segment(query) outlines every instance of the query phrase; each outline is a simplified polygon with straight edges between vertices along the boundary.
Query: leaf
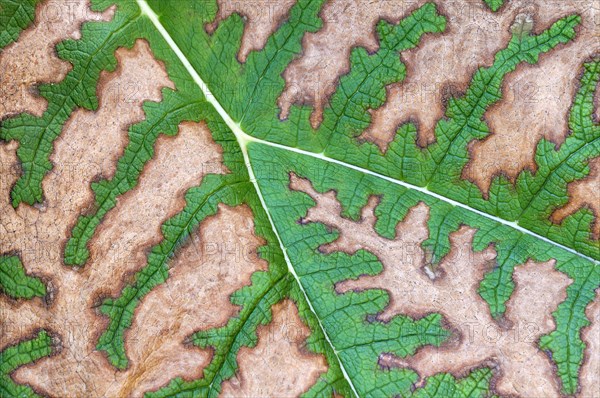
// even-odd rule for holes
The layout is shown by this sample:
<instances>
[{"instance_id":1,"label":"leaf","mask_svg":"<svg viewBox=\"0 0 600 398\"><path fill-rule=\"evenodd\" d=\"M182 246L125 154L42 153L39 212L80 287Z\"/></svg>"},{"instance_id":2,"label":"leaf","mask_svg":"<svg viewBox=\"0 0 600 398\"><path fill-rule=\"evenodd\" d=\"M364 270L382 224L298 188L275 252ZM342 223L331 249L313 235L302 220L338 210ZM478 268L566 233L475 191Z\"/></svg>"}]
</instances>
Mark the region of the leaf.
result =
<instances>
[{"instance_id":1,"label":"leaf","mask_svg":"<svg viewBox=\"0 0 600 398\"><path fill-rule=\"evenodd\" d=\"M16 299L22 298L25 299L30 299L35 296L42 297L46 295L46 287L40 279L26 275L22 264L17 256L2 256L0 259L0 288L9 296Z\"/></svg>"},{"instance_id":2,"label":"leaf","mask_svg":"<svg viewBox=\"0 0 600 398\"><path fill-rule=\"evenodd\" d=\"M503 0L484 0L487 5L489 6L491 10L496 11L501 7L504 2Z\"/></svg>"},{"instance_id":3,"label":"leaf","mask_svg":"<svg viewBox=\"0 0 600 398\"><path fill-rule=\"evenodd\" d=\"M600 250L597 194L600 129L596 107L600 70L593 10L578 3L526 5L519 2L486 1L468 5L434 2L406 6L394 3L299 0L274 3L213 1L96 0L91 3L1 1L0 81L12 83L16 90L3 90L0 129L0 279L2 396L99 396L197 397L230 396L383 397L594 396L598 383L597 331L600 278Z\"/></svg>"},{"instance_id":4,"label":"leaf","mask_svg":"<svg viewBox=\"0 0 600 398\"><path fill-rule=\"evenodd\" d=\"M51 354L52 350L52 344L51 337L44 331L40 331L35 338L23 341L16 345L7 348L0 352L1 366L2 373L1 378L0 390L3 396L33 397L38 396L30 387L22 385L18 385L10 379L10 373L20 366Z\"/></svg>"},{"instance_id":5,"label":"leaf","mask_svg":"<svg viewBox=\"0 0 600 398\"><path fill-rule=\"evenodd\" d=\"M34 11L37 0L15 1L7 0L0 3L0 10L2 11L1 26L2 37L0 39L0 48L4 48L4 47L17 39L19 33L33 22Z\"/></svg>"}]
</instances>

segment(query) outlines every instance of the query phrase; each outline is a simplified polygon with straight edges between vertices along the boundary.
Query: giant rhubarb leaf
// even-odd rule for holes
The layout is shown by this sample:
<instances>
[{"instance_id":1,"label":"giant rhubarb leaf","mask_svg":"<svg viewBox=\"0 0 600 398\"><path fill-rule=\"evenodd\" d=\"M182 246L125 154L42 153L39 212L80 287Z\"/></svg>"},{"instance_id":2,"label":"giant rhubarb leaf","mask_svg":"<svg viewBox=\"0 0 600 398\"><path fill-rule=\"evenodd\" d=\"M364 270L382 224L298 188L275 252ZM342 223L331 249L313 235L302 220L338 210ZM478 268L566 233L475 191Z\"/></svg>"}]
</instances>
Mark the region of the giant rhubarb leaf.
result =
<instances>
[{"instance_id":1,"label":"giant rhubarb leaf","mask_svg":"<svg viewBox=\"0 0 600 398\"><path fill-rule=\"evenodd\" d=\"M599 110L600 52L597 2L564 2L482 0L478 2L330 0L197 0L0 0L0 397L50 396L55 397L335 397L600 397L600 137Z\"/></svg>"}]
</instances>

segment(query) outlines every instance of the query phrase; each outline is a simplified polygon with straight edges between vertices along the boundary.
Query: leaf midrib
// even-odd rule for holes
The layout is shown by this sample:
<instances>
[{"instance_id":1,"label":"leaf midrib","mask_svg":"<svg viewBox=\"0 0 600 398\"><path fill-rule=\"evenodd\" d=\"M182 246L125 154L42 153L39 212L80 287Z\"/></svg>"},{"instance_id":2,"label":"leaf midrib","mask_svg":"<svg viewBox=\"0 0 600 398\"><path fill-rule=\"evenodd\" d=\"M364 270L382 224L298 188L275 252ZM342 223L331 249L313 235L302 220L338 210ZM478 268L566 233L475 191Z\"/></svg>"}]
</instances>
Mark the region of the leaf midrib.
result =
<instances>
[{"instance_id":1,"label":"leaf midrib","mask_svg":"<svg viewBox=\"0 0 600 398\"><path fill-rule=\"evenodd\" d=\"M262 207L266 214L274 234L278 241L281 250L290 273L295 279L299 287L302 292L310 310L314 315L325 338L335 356L344 377L356 397L360 397L339 356L338 353L312 304L305 289L290 260L285 246L274 223L268 208L262 195L252 168L249 159L247 147L250 142L260 142L242 131L240 125L233 120L216 99L202 79L159 20L158 17L150 7L145 0L136 0L141 10L142 14L149 18L166 42L182 63L184 67L201 90L207 101L212 105L235 135L242 152L250 181L254 186Z\"/></svg>"},{"instance_id":2,"label":"leaf midrib","mask_svg":"<svg viewBox=\"0 0 600 398\"><path fill-rule=\"evenodd\" d=\"M280 246L290 273L296 280L302 292L311 311L315 316L321 330L332 350L339 364L345 379L357 397L360 396L347 373L339 355L310 300L288 256L286 248L275 225L257 182L248 154L248 145L252 143L261 144L307 156L373 176L403 187L420 192L426 195L477 214L492 221L512 228L524 234L535 238L599 265L600 261L594 259L573 249L518 225L518 222L511 222L484 212L429 190L425 187L421 187L354 165L326 156L322 153L316 153L272 142L254 137L244 132L238 122L234 121L218 101L199 74L160 21L158 16L145 0L135 0L141 10L141 14L149 19L158 31L203 93L207 102L211 104L234 134L242 152L250 180L254 186L258 197Z\"/></svg>"}]
</instances>

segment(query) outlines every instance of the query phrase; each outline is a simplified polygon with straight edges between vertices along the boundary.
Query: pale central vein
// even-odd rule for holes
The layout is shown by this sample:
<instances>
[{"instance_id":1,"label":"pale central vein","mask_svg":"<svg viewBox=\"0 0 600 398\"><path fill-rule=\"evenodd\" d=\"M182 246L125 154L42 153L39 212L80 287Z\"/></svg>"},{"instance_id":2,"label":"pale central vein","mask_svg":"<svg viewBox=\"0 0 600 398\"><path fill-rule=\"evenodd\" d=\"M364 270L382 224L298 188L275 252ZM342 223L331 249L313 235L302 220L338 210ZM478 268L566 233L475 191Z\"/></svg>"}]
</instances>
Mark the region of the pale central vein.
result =
<instances>
[{"instance_id":1,"label":"pale central vein","mask_svg":"<svg viewBox=\"0 0 600 398\"><path fill-rule=\"evenodd\" d=\"M338 362L344 377L348 383L356 397L360 397L341 360L337 351L312 304L305 289L290 260L285 246L279 234L263 196L250 163L247 148L248 143L253 142L258 142L263 143L263 140L258 140L243 132L238 123L234 122L228 114L210 91L205 83L194 68L159 20L156 14L144 0L136 0L143 14L148 17L171 48L173 50L195 82L200 88L204 94L207 100L217 111L234 134L241 149L250 180L254 186L262 206L267 216L283 254L289 272L296 280L311 311L317 320L322 333L331 347Z\"/></svg>"},{"instance_id":2,"label":"pale central vein","mask_svg":"<svg viewBox=\"0 0 600 398\"><path fill-rule=\"evenodd\" d=\"M311 157L326 162L338 165L369 175L376 177L435 198L439 200L474 213L500 224L508 226L522 233L533 237L590 261L598 266L600 262L575 250L520 226L517 222L511 222L484 212L457 201L431 191L424 187L420 187L382 174L326 156L321 153L315 153L256 138L244 132L239 124L233 120L217 100L213 94L159 20L157 15L144 0L136 0L143 13L149 18L182 63L185 68L202 91L208 101L216 110L234 134L241 148L250 179L256 190L261 203L266 213L272 228L278 240L290 273L295 277L301 289L312 312L317 315L288 256L286 248L281 239L262 194L249 160L247 145L253 142ZM318 316L316 316L323 333L337 356L337 352L321 322ZM343 373L356 395L358 395L338 356L339 362Z\"/></svg>"}]
</instances>

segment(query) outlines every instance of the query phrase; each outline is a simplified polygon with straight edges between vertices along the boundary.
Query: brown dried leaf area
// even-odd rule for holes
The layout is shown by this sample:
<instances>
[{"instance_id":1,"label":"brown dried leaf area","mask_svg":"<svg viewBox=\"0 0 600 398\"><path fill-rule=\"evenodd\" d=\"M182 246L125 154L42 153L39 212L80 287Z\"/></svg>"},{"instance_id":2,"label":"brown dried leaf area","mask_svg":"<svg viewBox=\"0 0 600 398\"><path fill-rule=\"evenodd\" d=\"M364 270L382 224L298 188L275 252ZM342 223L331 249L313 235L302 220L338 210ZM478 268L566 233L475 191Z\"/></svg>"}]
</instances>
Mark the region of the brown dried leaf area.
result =
<instances>
[{"instance_id":1,"label":"brown dried leaf area","mask_svg":"<svg viewBox=\"0 0 600 398\"><path fill-rule=\"evenodd\" d=\"M540 31L548 27L551 21L571 13L576 13L581 16L582 22L575 39L569 43L558 47L547 54L540 56L540 61L535 65L524 63L506 77L502 89L502 99L486 112L485 118L492 134L484 140L473 142L470 148L471 159L462 176L477 184L483 192L488 192L491 182L495 176L503 175L513 182L522 170L536 171L535 153L538 142L542 139L549 140L557 145L561 145L569 134L568 121L569 110L578 87L578 75L581 71L581 65L592 56L600 53L600 1L583 2L576 0L557 2L534 2L534 31Z\"/></svg>"},{"instance_id":2,"label":"brown dried leaf area","mask_svg":"<svg viewBox=\"0 0 600 398\"><path fill-rule=\"evenodd\" d=\"M339 77L347 73L350 68L350 52L353 47L363 47L372 52L377 50L379 46L375 32L375 25L379 20L384 19L396 23L414 9L415 3L393 1L331 0L326 3L320 13L324 25L319 31L306 34L303 40L303 53L288 66L283 75L286 82L286 86L278 101L281 111L281 119L287 118L291 105L311 105L315 108L310 118L313 128L317 128L322 121L324 109L330 97L336 90Z\"/></svg>"},{"instance_id":3,"label":"brown dried leaf area","mask_svg":"<svg viewBox=\"0 0 600 398\"><path fill-rule=\"evenodd\" d=\"M221 21L225 20L234 13L241 15L245 23L244 31L238 57L239 62L245 62L250 52L262 49L266 43L268 39L288 16L289 9L293 6L296 0L282 0L278 1L264 0L248 0L244 1L232 0L218 0L218 11L214 21L206 26L207 32L211 34L215 31Z\"/></svg>"},{"instance_id":4,"label":"brown dried leaf area","mask_svg":"<svg viewBox=\"0 0 600 398\"><path fill-rule=\"evenodd\" d=\"M21 368L13 374L15 381L30 385L42 394L53 396L140 396L145 389L156 389L178 375L186 378L199 377L212 353L184 345L185 337L198 329L222 324L238 310L228 302L230 293L249 283L250 273L266 268L266 264L256 256L256 248L265 243L254 235L253 217L249 209L243 206L234 208L220 207L218 213L204 221L199 228L201 247L182 248L171 264L171 280L146 297L138 309L125 345L132 364L125 372L117 372L95 348L99 336L107 326L107 319L95 310L102 297L117 296L130 276L146 264L147 251L161 240L161 224L185 208L184 194L190 187L198 185L207 173L228 173L222 162L222 149L213 140L205 123L183 122L175 137L160 136L155 146L155 156L144 167L137 187L119 198L116 207L108 213L90 243L90 258L81 270L63 265L62 250L79 215L91 208L94 198L90 183L100 177L109 178L113 175L116 162L128 141L128 126L144 119L143 101L161 101L161 90L166 87L174 88L162 64L154 58L146 42L138 40L132 49L119 49L116 53L118 65L115 71L102 74L98 85L99 107L97 111L75 110L65 125L51 157L54 168L43 181L44 204L33 207L22 204L15 210L10 203L10 189L20 174L15 142L0 143L0 254L18 255L28 274L40 277L48 284L49 295L43 300L14 301L0 294L1 334L0 350L30 336L39 328L48 329L56 338L57 351L53 356ZM226 244L247 254L237 262L235 258L219 257L224 246L209 247L207 242ZM220 304L218 312L211 306L217 297Z\"/></svg>"},{"instance_id":5,"label":"brown dried leaf area","mask_svg":"<svg viewBox=\"0 0 600 398\"><path fill-rule=\"evenodd\" d=\"M327 370L326 360L323 356L309 352L305 346L306 340L310 334L310 330L303 323L299 316L297 306L290 300L286 300L273 306L273 321L267 325L259 327L258 334L258 345L253 348L243 347L238 358L240 370L234 378L223 383L222 397L252 398L257 397L296 397L307 391Z\"/></svg>"},{"instance_id":6,"label":"brown dried leaf area","mask_svg":"<svg viewBox=\"0 0 600 398\"><path fill-rule=\"evenodd\" d=\"M590 173L584 179L571 182L568 186L568 192L570 200L567 204L552 213L551 220L556 223L560 223L568 216L583 208L591 210L595 217L592 229L592 239L600 239L600 223L598 220L600 213L600 158L595 158L589 162Z\"/></svg>"},{"instance_id":7,"label":"brown dried leaf area","mask_svg":"<svg viewBox=\"0 0 600 398\"><path fill-rule=\"evenodd\" d=\"M482 2L440 1L435 2L440 13L447 17L447 30L440 35L425 35L417 48L403 52L400 56L407 67L406 80L387 86L387 103L372 112L372 124L360 138L376 143L383 152L394 138L398 126L409 121L417 123L419 144L424 146L434 141L434 129L437 122L444 114L444 99L465 90L477 67L491 65L495 53L505 46L510 38L510 27L518 14L536 12L538 5L524 1L511 2L495 14ZM323 110L337 87L340 77L348 73L350 66L349 54L354 47L363 47L372 52L379 48L375 30L376 23L382 19L395 23L426 2L425 0L409 1L342 1L332 0L327 2L320 13L324 26L317 32L307 34L303 41L303 53L288 66L284 74L287 86L279 99L282 119L288 116L291 105L312 105L314 109L311 119L312 126L316 129L322 120ZM562 7L556 1L551 7Z\"/></svg>"},{"instance_id":8,"label":"brown dried leaf area","mask_svg":"<svg viewBox=\"0 0 600 398\"><path fill-rule=\"evenodd\" d=\"M372 112L372 121L370 126L360 137L376 144L382 151L386 151L389 144L394 138L397 130L400 125L410 121L416 123L418 130L418 145L425 146L435 141L435 125L443 116L445 111L444 100L451 95L458 95L466 90L473 74L479 66L491 66L494 54L505 46L510 38L510 27L517 14L523 11L523 5L513 1L499 13L492 13L483 2L436 1L439 12L447 17L446 31L436 36L428 35L423 38L419 46L402 53L401 57L407 68L406 80L387 86L387 103Z\"/></svg>"},{"instance_id":9,"label":"brown dried leaf area","mask_svg":"<svg viewBox=\"0 0 600 398\"><path fill-rule=\"evenodd\" d=\"M454 336L440 347L424 346L413 357L401 358L385 352L379 356L379 365L383 368L397 367L414 369L420 376L419 386L428 377L444 371L459 377L478 367L492 367L495 373L494 390L502 396L547 397L560 397L560 387L553 362L537 347L538 338L556 329L552 313L566 297L566 289L572 282L568 277L554 269L554 261L543 263L528 262L516 268L512 277L517 287L507 304L506 316L499 320L492 318L487 304L477 292L485 273L493 268L496 252L491 245L481 252L473 252L472 243L476 230L463 226L450 235L451 250L436 267L428 264L421 245L428 237L429 208L422 202L411 208L403 220L397 224L395 238L390 240L375 232L375 209L380 201L373 195L362 211L360 221L354 221L341 216L341 206L333 191L318 193L309 181L292 174L290 188L308 194L316 203L301 221L322 223L338 232L340 237L334 242L321 246L319 250L326 253L341 251L351 254L363 249L373 253L383 264L384 271L377 275L364 275L355 280L342 281L334 287L339 294L370 289L386 289L390 296L390 304L376 317L381 321L388 321L399 313L418 318L433 312L441 314Z\"/></svg>"},{"instance_id":10,"label":"brown dried leaf area","mask_svg":"<svg viewBox=\"0 0 600 398\"><path fill-rule=\"evenodd\" d=\"M503 100L489 111L486 117L493 135L487 140L475 143L472 154L472 165L467 176L487 193L492 177L502 172L512 178L529 165L534 171L533 156L537 142L544 137L560 144L568 132L566 126L568 109L575 91L577 74L582 63L593 53L600 51L598 15L600 11L600 2L564 1L543 2L535 1L510 1L494 14L481 2L437 2L438 8L448 19L447 30L439 36L427 36L417 48L404 52L401 56L407 67L407 76L404 81L387 87L387 103L372 112L372 124L362 137L375 143L384 151L392 140L399 125L411 121L418 125L418 145L425 146L435 141L434 128L445 112L444 100L449 95L459 95L466 90L473 74L478 68L492 65L494 54L506 46L510 38L511 27L518 17L533 21L533 30L537 34L547 28L554 20L572 13L580 13L583 22L575 41L542 56L538 66L523 64L514 72L509 74L503 86Z\"/></svg>"},{"instance_id":11,"label":"brown dried leaf area","mask_svg":"<svg viewBox=\"0 0 600 398\"><path fill-rule=\"evenodd\" d=\"M2 100L0 104L0 119L7 115L25 112L41 117L47 106L47 101L37 94L37 86L43 83L57 83L63 80L72 67L70 63L58 58L55 49L56 44L67 39L80 39L80 28L82 23L86 21L107 21L113 18L114 7L109 9L102 14L90 11L88 0L65 1L61 0L46 0L36 8L36 14L34 24L22 33L17 41L8 46L0 52L0 96Z\"/></svg>"},{"instance_id":12,"label":"brown dried leaf area","mask_svg":"<svg viewBox=\"0 0 600 398\"><path fill-rule=\"evenodd\" d=\"M239 309L229 302L230 295L244 286L249 285L252 273L267 269L268 264L257 256L258 247L264 245L264 240L254 235L253 214L247 206L230 207L220 204L216 215L203 222L198 233L180 251L176 258L170 265L169 278L166 283L151 292L136 311L133 325L126 337L127 351L133 364L128 371L117 396L140 396L144 391L155 390L177 377L183 377L189 380L201 378L203 369L207 366L212 356L211 351L185 346L182 342L196 330L224 326L231 317L237 315Z\"/></svg>"},{"instance_id":13,"label":"brown dried leaf area","mask_svg":"<svg viewBox=\"0 0 600 398\"><path fill-rule=\"evenodd\" d=\"M220 205L217 214L206 219L192 239L182 248L170 264L168 282L153 290L142 302L135 312L133 324L126 335L126 348L131 364L125 372L117 372L107 361L103 354L95 350L96 339L106 325L103 319L93 309L100 284L114 283L114 277L99 276L101 269L90 270L87 278L92 280L84 284L74 276L70 281L74 285L66 291L59 284L56 297L49 307L43 325L38 321L35 326L49 328L60 337L60 350L56 355L18 369L13 376L17 382L31 385L37 390L52 396L141 397L144 392L160 388L178 376L189 380L202 377L203 370L213 356L210 350L202 350L185 343L186 338L195 331L224 325L230 317L237 314L238 309L228 299L233 292L249 284L251 273L268 268L266 262L257 256L257 248L265 242L254 235L253 215L247 206L231 207Z\"/></svg>"}]
</instances>

